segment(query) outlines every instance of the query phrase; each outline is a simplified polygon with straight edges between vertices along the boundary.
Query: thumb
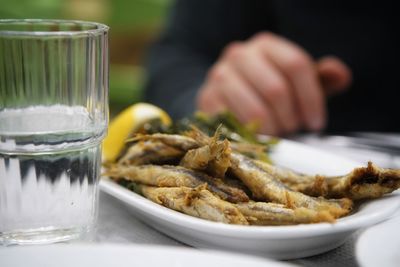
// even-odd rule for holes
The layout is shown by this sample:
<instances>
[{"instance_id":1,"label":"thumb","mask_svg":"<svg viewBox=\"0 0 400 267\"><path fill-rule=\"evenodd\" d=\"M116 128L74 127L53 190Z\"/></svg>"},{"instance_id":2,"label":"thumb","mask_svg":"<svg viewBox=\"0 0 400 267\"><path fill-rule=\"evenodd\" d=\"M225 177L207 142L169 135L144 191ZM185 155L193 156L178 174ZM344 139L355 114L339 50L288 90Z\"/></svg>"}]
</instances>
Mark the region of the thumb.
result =
<instances>
[{"instance_id":1,"label":"thumb","mask_svg":"<svg viewBox=\"0 0 400 267\"><path fill-rule=\"evenodd\" d=\"M352 75L351 71L347 65L342 61L338 58L333 56L327 56L322 58L317 62L316 66L318 75L324 89L327 95L330 95L342 92L342 91L346 90L351 83L352 79Z\"/></svg>"}]
</instances>

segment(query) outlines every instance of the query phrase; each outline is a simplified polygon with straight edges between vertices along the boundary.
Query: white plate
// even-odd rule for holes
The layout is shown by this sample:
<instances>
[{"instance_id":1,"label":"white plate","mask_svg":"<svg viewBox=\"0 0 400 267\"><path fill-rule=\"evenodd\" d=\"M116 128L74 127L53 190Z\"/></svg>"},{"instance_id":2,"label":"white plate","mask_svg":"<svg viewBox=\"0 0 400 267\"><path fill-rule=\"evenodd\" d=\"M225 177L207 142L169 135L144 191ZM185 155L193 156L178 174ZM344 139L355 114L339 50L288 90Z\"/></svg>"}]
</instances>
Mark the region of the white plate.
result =
<instances>
[{"instance_id":1,"label":"white plate","mask_svg":"<svg viewBox=\"0 0 400 267\"><path fill-rule=\"evenodd\" d=\"M358 262L363 267L373 267L377 266L394 267L398 267L400 263L400 212L393 218L378 225L372 227L363 232L359 238L356 245L356 254Z\"/></svg>"},{"instance_id":2,"label":"white plate","mask_svg":"<svg viewBox=\"0 0 400 267\"><path fill-rule=\"evenodd\" d=\"M212 251L201 251L196 249L172 247L150 246L126 245L104 244L106 245L80 244L73 245L60 245L4 248L0 249L1 266L26 267L51 267L55 266L59 267L84 266L107 267L116 266L120 267L159 266L167 267L174 266L179 267L183 266L200 267L230 267L234 266L271 267L287 267L294 266L288 264L256 257L252 257Z\"/></svg>"},{"instance_id":3,"label":"white plate","mask_svg":"<svg viewBox=\"0 0 400 267\"><path fill-rule=\"evenodd\" d=\"M154 203L139 195L126 189L110 180L105 178L100 184L102 190L125 203L138 218L158 230L182 242L196 247L207 248L214 248L239 251L254 254L267 256L279 259L291 259L309 256L321 253L337 247L344 243L347 237L358 229L372 225L381 221L390 216L398 207L400 203L398 193L380 199L364 203L351 215L338 220L335 224L324 223L290 226L250 226L230 225L208 221L186 215L169 209ZM346 173L360 164L295 142L282 140L276 147L271 155L273 162L306 173L316 173L330 175L337 175Z\"/></svg>"}]
</instances>

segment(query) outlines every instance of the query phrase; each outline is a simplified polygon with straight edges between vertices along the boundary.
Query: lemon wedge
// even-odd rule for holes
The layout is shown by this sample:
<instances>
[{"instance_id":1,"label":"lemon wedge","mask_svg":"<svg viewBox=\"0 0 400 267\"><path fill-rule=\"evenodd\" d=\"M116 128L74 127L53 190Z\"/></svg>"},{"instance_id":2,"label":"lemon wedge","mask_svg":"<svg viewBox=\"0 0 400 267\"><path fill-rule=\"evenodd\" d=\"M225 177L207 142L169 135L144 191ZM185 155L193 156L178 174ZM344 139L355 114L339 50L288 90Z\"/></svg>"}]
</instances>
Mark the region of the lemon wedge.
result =
<instances>
[{"instance_id":1,"label":"lemon wedge","mask_svg":"<svg viewBox=\"0 0 400 267\"><path fill-rule=\"evenodd\" d=\"M103 143L103 161L108 162L114 162L123 148L126 140L132 133L136 131L147 122L154 119L160 119L160 121L166 125L170 125L172 121L168 114L163 110L156 106L146 103L137 103L121 111L111 122L108 129L108 134Z\"/></svg>"}]
</instances>

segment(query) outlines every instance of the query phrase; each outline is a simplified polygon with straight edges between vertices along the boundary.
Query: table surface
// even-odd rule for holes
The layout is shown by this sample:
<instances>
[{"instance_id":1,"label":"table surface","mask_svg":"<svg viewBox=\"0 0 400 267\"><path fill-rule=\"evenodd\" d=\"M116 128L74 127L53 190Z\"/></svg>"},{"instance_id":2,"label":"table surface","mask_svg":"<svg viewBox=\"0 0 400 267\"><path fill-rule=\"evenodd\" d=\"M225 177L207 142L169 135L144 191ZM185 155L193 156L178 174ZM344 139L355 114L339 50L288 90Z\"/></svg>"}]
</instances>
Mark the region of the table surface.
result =
<instances>
[{"instance_id":1,"label":"table surface","mask_svg":"<svg viewBox=\"0 0 400 267\"><path fill-rule=\"evenodd\" d=\"M103 192L100 192L100 204L98 225L96 234L94 238L95 242L106 243L127 243L153 245L178 246L188 246L161 233L142 222L137 218L118 200L110 196ZM354 159L363 162L371 160L383 167L391 167L400 168L400 161L398 155L363 149L362 150L348 147L337 146L333 144L328 144L321 139L314 136L298 136L295 140L300 141L319 148L329 148L330 151L339 155ZM331 251L316 256L288 261L291 263L301 266L359 266L356 259L355 252L355 244L362 230L349 237L347 241L341 246Z\"/></svg>"}]
</instances>

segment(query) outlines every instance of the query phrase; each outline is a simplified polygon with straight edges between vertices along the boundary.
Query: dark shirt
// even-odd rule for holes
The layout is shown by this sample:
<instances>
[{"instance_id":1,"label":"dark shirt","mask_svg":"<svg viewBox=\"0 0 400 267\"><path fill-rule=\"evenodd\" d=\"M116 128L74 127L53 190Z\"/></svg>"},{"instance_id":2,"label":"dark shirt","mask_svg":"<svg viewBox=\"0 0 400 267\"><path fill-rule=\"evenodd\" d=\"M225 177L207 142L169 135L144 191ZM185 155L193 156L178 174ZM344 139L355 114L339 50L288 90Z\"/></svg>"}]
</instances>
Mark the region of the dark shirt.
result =
<instances>
[{"instance_id":1,"label":"dark shirt","mask_svg":"<svg viewBox=\"0 0 400 267\"><path fill-rule=\"evenodd\" d=\"M328 122L327 131L400 131L398 85L400 65L398 29L395 22L393 1L332 1L310 0L297 1L283 0L182 0L176 2L172 9L166 28L151 50L148 62L149 77L145 92L146 100L162 107L175 118L183 117L194 111L196 93L203 82L208 69L216 60L225 46L235 40L246 40L256 33L263 31L270 31L283 36L300 45L315 58L328 55L335 55L344 61L353 72L353 83L348 92L328 98Z\"/></svg>"}]
</instances>

